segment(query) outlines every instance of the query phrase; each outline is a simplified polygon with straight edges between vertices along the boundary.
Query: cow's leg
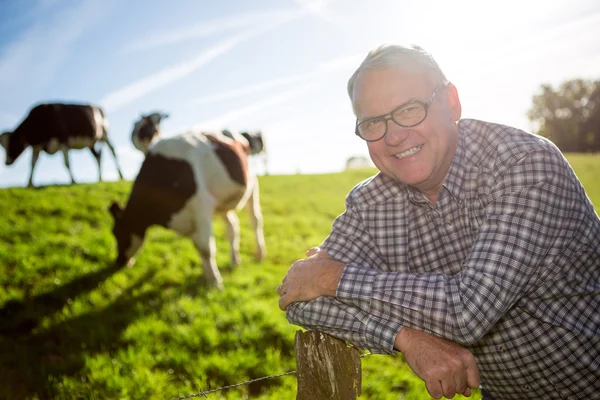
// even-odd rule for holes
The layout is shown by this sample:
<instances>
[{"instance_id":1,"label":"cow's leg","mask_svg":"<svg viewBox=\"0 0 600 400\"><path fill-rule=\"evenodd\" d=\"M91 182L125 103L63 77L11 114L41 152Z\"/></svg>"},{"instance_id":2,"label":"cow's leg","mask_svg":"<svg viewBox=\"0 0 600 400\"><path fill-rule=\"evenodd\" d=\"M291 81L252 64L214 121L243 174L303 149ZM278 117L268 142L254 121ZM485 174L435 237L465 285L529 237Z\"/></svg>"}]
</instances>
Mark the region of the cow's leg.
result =
<instances>
[{"instance_id":1,"label":"cow's leg","mask_svg":"<svg viewBox=\"0 0 600 400\"><path fill-rule=\"evenodd\" d=\"M29 179L28 183L28 187L31 188L33 187L33 181L32 183L33 177L34 169L38 159L41 150L36 148L33 148L31 164L31 170Z\"/></svg>"},{"instance_id":2,"label":"cow's leg","mask_svg":"<svg viewBox=\"0 0 600 400\"><path fill-rule=\"evenodd\" d=\"M212 223L215 207L215 200L209 193L200 193L193 203L194 216L195 222L195 231L192 235L192 239L201 257L203 271L205 280L219 289L223 289L223 282L216 263L216 248L215 239L213 234Z\"/></svg>"},{"instance_id":3,"label":"cow's leg","mask_svg":"<svg viewBox=\"0 0 600 400\"><path fill-rule=\"evenodd\" d=\"M99 176L99 180L101 183L102 179L101 160L101 148L98 150L97 151L93 145L89 147L89 148L91 152L95 158L97 162L98 166Z\"/></svg>"},{"instance_id":4,"label":"cow's leg","mask_svg":"<svg viewBox=\"0 0 600 400\"><path fill-rule=\"evenodd\" d=\"M110 142L106 136L104 139L103 139L108 146L110 150L113 155L115 162L116 167L120 178L122 180L124 179L120 168L119 165L115 150L113 146Z\"/></svg>"},{"instance_id":5,"label":"cow's leg","mask_svg":"<svg viewBox=\"0 0 600 400\"><path fill-rule=\"evenodd\" d=\"M257 260L263 260L266 256L266 248L263 229L263 218L259 200L259 192L258 181L256 181L252 193L248 200L247 207L249 211L250 219L252 225L255 233L256 243L256 249L255 256Z\"/></svg>"},{"instance_id":6,"label":"cow's leg","mask_svg":"<svg viewBox=\"0 0 600 400\"><path fill-rule=\"evenodd\" d=\"M232 209L223 215L226 226L227 232L227 236L230 244L231 260L232 265L239 265L241 261L239 250L240 239L239 238L240 235L239 230L239 220L236 214Z\"/></svg>"},{"instance_id":7,"label":"cow's leg","mask_svg":"<svg viewBox=\"0 0 600 400\"><path fill-rule=\"evenodd\" d=\"M61 148L62 154L63 152L64 161L69 173L71 180L72 184L74 184L76 183L73 176L70 166L68 154L68 146L64 145L62 145Z\"/></svg>"}]
</instances>

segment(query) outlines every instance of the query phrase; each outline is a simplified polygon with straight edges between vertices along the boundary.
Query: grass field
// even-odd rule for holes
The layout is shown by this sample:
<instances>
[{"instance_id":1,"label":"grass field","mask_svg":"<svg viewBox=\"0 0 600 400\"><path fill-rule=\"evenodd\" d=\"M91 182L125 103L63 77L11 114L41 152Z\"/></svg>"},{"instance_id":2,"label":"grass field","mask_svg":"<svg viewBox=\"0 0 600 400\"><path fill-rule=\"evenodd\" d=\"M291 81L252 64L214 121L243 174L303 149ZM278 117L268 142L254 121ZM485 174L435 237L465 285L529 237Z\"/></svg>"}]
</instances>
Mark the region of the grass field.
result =
<instances>
[{"instance_id":1,"label":"grass field","mask_svg":"<svg viewBox=\"0 0 600 400\"><path fill-rule=\"evenodd\" d=\"M134 267L117 270L110 265L116 253L116 246L111 233L112 221L106 207L115 199L124 204L132 182L116 182L30 189L18 188L0 190L0 394L0 399L170 399L252 379L295 370L293 342L298 327L289 325L277 305L275 290L291 263L302 256L306 249L322 241L335 217L344 210L344 196L354 184L372 174L373 169L324 175L266 176L260 178L268 258L260 264L253 261L253 240L246 212L240 214L242 229L241 247L243 262L240 267L228 267L228 252L223 223L216 221L218 260L226 288L222 293L203 284L199 258L190 241L160 227L152 228ZM373 356L363 358L363 399L428 399L424 386L412 373L400 357ZM222 391L208 396L214 399L295 399L296 377L291 375ZM567 155L597 208L600 206L600 155Z\"/></svg>"}]
</instances>

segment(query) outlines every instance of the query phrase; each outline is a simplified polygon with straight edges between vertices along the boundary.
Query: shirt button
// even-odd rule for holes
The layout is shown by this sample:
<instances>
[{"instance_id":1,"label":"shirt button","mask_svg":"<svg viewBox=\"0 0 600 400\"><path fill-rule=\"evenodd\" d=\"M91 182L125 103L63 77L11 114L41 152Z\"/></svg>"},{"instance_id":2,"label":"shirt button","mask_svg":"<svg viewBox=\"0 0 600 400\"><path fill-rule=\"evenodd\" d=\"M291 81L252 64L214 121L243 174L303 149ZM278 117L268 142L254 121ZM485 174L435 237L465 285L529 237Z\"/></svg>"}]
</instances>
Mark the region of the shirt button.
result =
<instances>
[{"instance_id":1,"label":"shirt button","mask_svg":"<svg viewBox=\"0 0 600 400\"><path fill-rule=\"evenodd\" d=\"M523 384L523 389L528 391L529 389L530 391L530 386L526 384L524 386Z\"/></svg>"}]
</instances>

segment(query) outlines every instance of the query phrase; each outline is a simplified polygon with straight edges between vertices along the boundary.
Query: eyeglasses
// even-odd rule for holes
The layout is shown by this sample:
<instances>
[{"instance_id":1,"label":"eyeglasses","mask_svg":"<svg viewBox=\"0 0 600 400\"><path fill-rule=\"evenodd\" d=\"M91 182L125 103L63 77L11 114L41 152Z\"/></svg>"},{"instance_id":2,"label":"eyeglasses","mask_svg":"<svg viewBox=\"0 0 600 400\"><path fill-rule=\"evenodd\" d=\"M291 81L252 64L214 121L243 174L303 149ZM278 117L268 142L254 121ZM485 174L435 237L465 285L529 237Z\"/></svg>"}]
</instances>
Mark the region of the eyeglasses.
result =
<instances>
[{"instance_id":1,"label":"eyeglasses","mask_svg":"<svg viewBox=\"0 0 600 400\"><path fill-rule=\"evenodd\" d=\"M417 100L412 100L398 107L389 113L382 115L366 119L361 122L357 122L355 130L355 134L367 142L372 142L380 140L387 134L388 128L388 122L391 118L393 122L402 127L413 127L424 121L427 116L428 109L433 101L436 95L444 86L437 86L430 98L425 102Z\"/></svg>"}]
</instances>

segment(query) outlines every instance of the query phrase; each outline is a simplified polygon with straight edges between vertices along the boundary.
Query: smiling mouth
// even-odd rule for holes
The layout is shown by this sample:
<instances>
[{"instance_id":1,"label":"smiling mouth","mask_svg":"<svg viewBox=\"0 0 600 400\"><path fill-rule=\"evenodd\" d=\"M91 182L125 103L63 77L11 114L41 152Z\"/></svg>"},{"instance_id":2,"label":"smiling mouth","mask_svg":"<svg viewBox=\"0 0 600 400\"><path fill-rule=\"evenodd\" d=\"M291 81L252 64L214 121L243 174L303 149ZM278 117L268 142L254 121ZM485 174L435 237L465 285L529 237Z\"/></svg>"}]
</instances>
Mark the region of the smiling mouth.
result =
<instances>
[{"instance_id":1,"label":"smiling mouth","mask_svg":"<svg viewBox=\"0 0 600 400\"><path fill-rule=\"evenodd\" d=\"M423 145L419 145L400 153L395 155L396 158L401 159L415 154L422 149Z\"/></svg>"}]
</instances>

